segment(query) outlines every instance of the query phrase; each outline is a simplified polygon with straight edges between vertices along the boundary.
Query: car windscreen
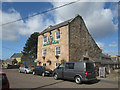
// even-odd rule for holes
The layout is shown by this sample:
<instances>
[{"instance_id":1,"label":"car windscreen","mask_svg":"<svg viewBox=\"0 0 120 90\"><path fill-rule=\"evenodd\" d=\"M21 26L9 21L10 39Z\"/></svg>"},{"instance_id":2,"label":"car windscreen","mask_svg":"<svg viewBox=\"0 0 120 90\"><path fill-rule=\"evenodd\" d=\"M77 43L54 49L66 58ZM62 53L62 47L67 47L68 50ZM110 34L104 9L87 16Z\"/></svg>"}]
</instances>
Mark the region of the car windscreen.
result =
<instances>
[{"instance_id":1,"label":"car windscreen","mask_svg":"<svg viewBox=\"0 0 120 90\"><path fill-rule=\"evenodd\" d=\"M51 69L46 66L44 66L43 69L50 71Z\"/></svg>"},{"instance_id":2,"label":"car windscreen","mask_svg":"<svg viewBox=\"0 0 120 90\"><path fill-rule=\"evenodd\" d=\"M91 71L95 70L94 63L86 63L86 71Z\"/></svg>"},{"instance_id":3,"label":"car windscreen","mask_svg":"<svg viewBox=\"0 0 120 90\"><path fill-rule=\"evenodd\" d=\"M8 81L5 74L0 74L0 82L2 82L2 86L3 85L7 84Z\"/></svg>"},{"instance_id":4,"label":"car windscreen","mask_svg":"<svg viewBox=\"0 0 120 90\"><path fill-rule=\"evenodd\" d=\"M25 66L25 68L30 68L27 66Z\"/></svg>"}]
</instances>

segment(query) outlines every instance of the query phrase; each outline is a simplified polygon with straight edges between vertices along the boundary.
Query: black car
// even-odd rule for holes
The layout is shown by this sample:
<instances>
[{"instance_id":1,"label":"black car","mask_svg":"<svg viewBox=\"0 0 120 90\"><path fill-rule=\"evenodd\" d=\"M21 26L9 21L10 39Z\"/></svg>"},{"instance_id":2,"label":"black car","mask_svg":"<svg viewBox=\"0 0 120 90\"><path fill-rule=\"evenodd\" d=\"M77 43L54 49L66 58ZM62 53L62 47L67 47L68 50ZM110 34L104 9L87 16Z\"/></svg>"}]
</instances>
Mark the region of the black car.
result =
<instances>
[{"instance_id":1,"label":"black car","mask_svg":"<svg viewBox=\"0 0 120 90\"><path fill-rule=\"evenodd\" d=\"M76 80L74 81L78 84L79 84L83 81L89 81L96 80L96 77L94 63L93 62L81 61L79 62L67 62L60 64L57 68L53 70L53 76L55 80L60 79Z\"/></svg>"},{"instance_id":2,"label":"black car","mask_svg":"<svg viewBox=\"0 0 120 90\"><path fill-rule=\"evenodd\" d=\"M38 74L42 76L48 76L52 75L52 69L51 71L48 67L44 66L36 66L33 70L33 75L37 75L35 74L39 75Z\"/></svg>"}]
</instances>

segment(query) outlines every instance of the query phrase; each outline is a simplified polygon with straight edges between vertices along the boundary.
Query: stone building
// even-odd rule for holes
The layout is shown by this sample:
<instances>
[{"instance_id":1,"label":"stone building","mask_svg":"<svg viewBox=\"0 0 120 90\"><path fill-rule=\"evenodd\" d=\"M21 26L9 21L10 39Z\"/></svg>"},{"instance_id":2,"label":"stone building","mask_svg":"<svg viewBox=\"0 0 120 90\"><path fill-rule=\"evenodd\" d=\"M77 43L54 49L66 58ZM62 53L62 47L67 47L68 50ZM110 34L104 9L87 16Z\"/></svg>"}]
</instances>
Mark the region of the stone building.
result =
<instances>
[{"instance_id":1,"label":"stone building","mask_svg":"<svg viewBox=\"0 0 120 90\"><path fill-rule=\"evenodd\" d=\"M88 60L97 61L101 59L102 50L98 47L94 40L88 31L88 30L81 16L80 15L76 15L75 17L66 21L61 23L54 26L50 26L40 33L39 37L38 38L38 43L37 60L37 65L40 65L47 66L51 69L53 70L58 65L62 62L67 61L65 62L73 61Z\"/></svg>"}]
</instances>

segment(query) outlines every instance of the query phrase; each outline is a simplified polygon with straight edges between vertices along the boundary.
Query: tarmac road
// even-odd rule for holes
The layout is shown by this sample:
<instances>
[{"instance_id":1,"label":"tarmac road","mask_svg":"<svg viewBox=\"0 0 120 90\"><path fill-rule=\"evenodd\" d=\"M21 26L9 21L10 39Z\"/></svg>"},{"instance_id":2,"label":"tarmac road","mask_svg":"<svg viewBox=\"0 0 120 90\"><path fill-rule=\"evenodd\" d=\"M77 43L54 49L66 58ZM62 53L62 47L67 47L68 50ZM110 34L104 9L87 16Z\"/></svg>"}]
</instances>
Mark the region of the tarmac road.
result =
<instances>
[{"instance_id":1,"label":"tarmac road","mask_svg":"<svg viewBox=\"0 0 120 90\"><path fill-rule=\"evenodd\" d=\"M85 83L87 82L85 82L81 84L77 84L73 81L63 80L54 80L53 77L44 77L37 75L28 74L20 73L19 74L18 69L3 69L3 73L4 72L6 73L10 83L10 87L11 89L18 88L25 88L32 89L30 88L34 89L47 88L118 88L118 81L117 79L107 78L98 78L98 81L94 82L90 83L92 82Z\"/></svg>"}]
</instances>

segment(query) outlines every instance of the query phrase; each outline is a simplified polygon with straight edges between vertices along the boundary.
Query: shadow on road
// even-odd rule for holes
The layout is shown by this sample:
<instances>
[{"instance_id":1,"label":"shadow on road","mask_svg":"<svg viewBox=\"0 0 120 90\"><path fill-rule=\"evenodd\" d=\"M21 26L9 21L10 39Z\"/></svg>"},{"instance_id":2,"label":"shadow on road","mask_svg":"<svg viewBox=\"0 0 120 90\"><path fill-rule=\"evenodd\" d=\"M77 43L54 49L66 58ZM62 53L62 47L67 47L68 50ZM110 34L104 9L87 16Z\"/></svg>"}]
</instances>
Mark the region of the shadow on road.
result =
<instances>
[{"instance_id":1,"label":"shadow on road","mask_svg":"<svg viewBox=\"0 0 120 90\"><path fill-rule=\"evenodd\" d=\"M42 88L53 85L64 82L65 81L60 81L58 82L52 83L47 85L39 86L41 87L30 89L33 90L40 90L38 89Z\"/></svg>"},{"instance_id":2,"label":"shadow on road","mask_svg":"<svg viewBox=\"0 0 120 90\"><path fill-rule=\"evenodd\" d=\"M84 84L91 85L91 84L95 84L101 81L102 80L99 79L91 81L87 82L82 83Z\"/></svg>"},{"instance_id":3,"label":"shadow on road","mask_svg":"<svg viewBox=\"0 0 120 90\"><path fill-rule=\"evenodd\" d=\"M11 88L10 90L40 90L42 88L53 85L64 82L65 81L60 81L58 82L53 83L46 85L45 85L35 88L17 88L19 89L15 88Z\"/></svg>"},{"instance_id":4,"label":"shadow on road","mask_svg":"<svg viewBox=\"0 0 120 90\"><path fill-rule=\"evenodd\" d=\"M30 88L32 89L28 88L24 88L16 89L12 88L14 89L11 88L10 90L22 90L20 89L25 90L38 90L45 87L57 84L61 83L65 81L66 81L70 82L68 81L76 83L74 82L76 81L71 80L73 81L69 80L64 80L62 81L61 81L49 84L45 85L35 88ZM84 82L81 84L85 84L89 85L97 83L101 80L98 79L97 80L86 82Z\"/></svg>"},{"instance_id":5,"label":"shadow on road","mask_svg":"<svg viewBox=\"0 0 120 90\"><path fill-rule=\"evenodd\" d=\"M57 82L45 85L35 88L30 88L32 89L28 88L24 88L16 89L12 88L14 89L11 88L10 90L22 90L20 89L25 90L40 90L42 88L46 87L57 84L61 83L65 81L71 82L75 83L75 81L71 80L73 81L69 80L64 80ZM86 84L89 85L97 83L101 80L98 79L96 80L87 82L83 82L82 84Z\"/></svg>"}]
</instances>

